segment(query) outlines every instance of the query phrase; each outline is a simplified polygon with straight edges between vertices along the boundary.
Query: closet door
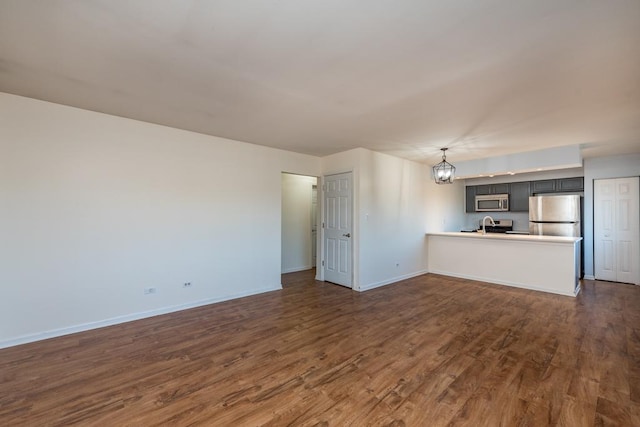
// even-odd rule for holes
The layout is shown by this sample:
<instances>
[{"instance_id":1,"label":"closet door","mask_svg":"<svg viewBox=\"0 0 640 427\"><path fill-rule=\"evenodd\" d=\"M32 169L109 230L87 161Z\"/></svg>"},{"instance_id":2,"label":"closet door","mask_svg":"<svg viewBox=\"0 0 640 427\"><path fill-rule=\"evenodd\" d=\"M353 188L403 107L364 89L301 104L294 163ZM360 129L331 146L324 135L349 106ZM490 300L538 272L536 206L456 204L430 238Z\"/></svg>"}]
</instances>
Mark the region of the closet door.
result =
<instances>
[{"instance_id":1,"label":"closet door","mask_svg":"<svg viewBox=\"0 0 640 427\"><path fill-rule=\"evenodd\" d=\"M596 279L629 283L640 284L640 212L639 177L623 178L595 180L594 185L594 263Z\"/></svg>"}]
</instances>

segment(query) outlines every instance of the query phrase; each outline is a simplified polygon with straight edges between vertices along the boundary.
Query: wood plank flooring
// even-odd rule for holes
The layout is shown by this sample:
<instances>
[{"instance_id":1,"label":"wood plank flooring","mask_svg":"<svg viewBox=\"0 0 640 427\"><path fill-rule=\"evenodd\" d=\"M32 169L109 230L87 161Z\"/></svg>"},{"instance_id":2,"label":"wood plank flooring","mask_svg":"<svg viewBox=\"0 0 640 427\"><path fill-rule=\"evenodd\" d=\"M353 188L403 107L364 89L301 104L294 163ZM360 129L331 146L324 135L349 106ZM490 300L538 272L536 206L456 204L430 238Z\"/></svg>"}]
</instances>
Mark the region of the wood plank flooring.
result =
<instances>
[{"instance_id":1,"label":"wood plank flooring","mask_svg":"<svg viewBox=\"0 0 640 427\"><path fill-rule=\"evenodd\" d=\"M34 343L0 350L0 426L153 426L157 425L248 426L343 426L347 425L402 426L640 426L640 287L587 280L577 299L435 275L425 275L363 293L314 280L312 271L283 275L283 290Z\"/></svg>"}]
</instances>

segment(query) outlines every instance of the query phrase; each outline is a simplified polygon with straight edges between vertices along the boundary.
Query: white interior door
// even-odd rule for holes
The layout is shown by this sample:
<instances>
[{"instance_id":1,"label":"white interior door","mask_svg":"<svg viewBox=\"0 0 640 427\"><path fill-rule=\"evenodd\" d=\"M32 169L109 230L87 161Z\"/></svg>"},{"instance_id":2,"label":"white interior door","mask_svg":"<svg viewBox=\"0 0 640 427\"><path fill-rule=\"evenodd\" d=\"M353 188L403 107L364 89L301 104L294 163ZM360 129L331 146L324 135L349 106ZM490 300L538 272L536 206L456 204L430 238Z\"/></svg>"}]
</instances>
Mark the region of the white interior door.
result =
<instances>
[{"instance_id":1,"label":"white interior door","mask_svg":"<svg viewBox=\"0 0 640 427\"><path fill-rule=\"evenodd\" d=\"M324 193L324 276L324 280L351 288L352 284L352 240L353 236L352 223L352 174L347 172L342 174L325 176Z\"/></svg>"},{"instance_id":2,"label":"white interior door","mask_svg":"<svg viewBox=\"0 0 640 427\"><path fill-rule=\"evenodd\" d=\"M614 226L615 218L614 210L615 206L615 180L608 179L606 180L595 180L594 185L594 267L596 279L601 280L616 281L615 228Z\"/></svg>"},{"instance_id":3,"label":"white interior door","mask_svg":"<svg viewBox=\"0 0 640 427\"><path fill-rule=\"evenodd\" d=\"M639 177L623 178L595 180L594 185L594 266L596 279L640 284L640 210Z\"/></svg>"},{"instance_id":4,"label":"white interior door","mask_svg":"<svg viewBox=\"0 0 640 427\"><path fill-rule=\"evenodd\" d=\"M640 264L639 246L640 235L639 231L640 227L639 198L639 178L630 178L616 179L616 238L617 260L617 281L628 283L640 284L639 264Z\"/></svg>"},{"instance_id":5,"label":"white interior door","mask_svg":"<svg viewBox=\"0 0 640 427\"><path fill-rule=\"evenodd\" d=\"M317 266L317 226L318 220L317 222L318 213L317 186L313 184L312 189L312 194L311 217L311 233L312 237L311 240L312 266L315 267Z\"/></svg>"}]
</instances>

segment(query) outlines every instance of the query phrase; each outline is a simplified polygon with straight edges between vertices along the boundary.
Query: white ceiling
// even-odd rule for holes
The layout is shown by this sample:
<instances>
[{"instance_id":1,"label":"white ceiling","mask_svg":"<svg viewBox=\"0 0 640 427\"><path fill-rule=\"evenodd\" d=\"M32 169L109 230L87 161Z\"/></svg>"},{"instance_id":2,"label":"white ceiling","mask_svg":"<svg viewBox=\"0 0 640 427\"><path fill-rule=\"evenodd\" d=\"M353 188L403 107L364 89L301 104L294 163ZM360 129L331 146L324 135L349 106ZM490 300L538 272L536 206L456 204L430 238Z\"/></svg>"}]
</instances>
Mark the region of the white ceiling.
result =
<instances>
[{"instance_id":1,"label":"white ceiling","mask_svg":"<svg viewBox=\"0 0 640 427\"><path fill-rule=\"evenodd\" d=\"M0 0L0 91L204 133L314 155L327 155L359 146L427 163L439 161L439 147L449 147L448 160L454 162L580 143L585 157L640 151L640 0L208 0Z\"/></svg>"}]
</instances>

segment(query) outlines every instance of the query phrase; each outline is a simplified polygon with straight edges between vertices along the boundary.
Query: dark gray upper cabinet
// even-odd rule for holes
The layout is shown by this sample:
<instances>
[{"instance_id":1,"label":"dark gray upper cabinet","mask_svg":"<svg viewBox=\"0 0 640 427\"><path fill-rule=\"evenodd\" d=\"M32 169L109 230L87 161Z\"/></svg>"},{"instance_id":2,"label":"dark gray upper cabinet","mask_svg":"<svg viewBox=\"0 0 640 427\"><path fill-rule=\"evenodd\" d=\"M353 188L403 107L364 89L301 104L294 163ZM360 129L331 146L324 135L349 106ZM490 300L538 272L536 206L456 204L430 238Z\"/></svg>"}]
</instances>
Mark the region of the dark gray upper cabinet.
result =
<instances>
[{"instance_id":1,"label":"dark gray upper cabinet","mask_svg":"<svg viewBox=\"0 0 640 427\"><path fill-rule=\"evenodd\" d=\"M505 194L509 194L509 188L510 184L492 184L472 186L465 186L465 212L470 213L476 212L475 207L475 196L478 195Z\"/></svg>"},{"instance_id":2,"label":"dark gray upper cabinet","mask_svg":"<svg viewBox=\"0 0 640 427\"><path fill-rule=\"evenodd\" d=\"M465 209L467 213L471 213L475 212L475 195L509 194L509 210L513 212L528 212L528 198L534 194L568 192L579 192L584 190L584 177L574 177L572 178L567 178L543 180L496 184L488 184L465 187Z\"/></svg>"},{"instance_id":3,"label":"dark gray upper cabinet","mask_svg":"<svg viewBox=\"0 0 640 427\"><path fill-rule=\"evenodd\" d=\"M475 212L475 204L476 186L467 186L465 187L466 195L466 199L465 197L466 204L465 204L467 213L471 213Z\"/></svg>"},{"instance_id":4,"label":"dark gray upper cabinet","mask_svg":"<svg viewBox=\"0 0 640 427\"><path fill-rule=\"evenodd\" d=\"M549 180L532 181L532 193L545 193L568 192L576 192L584 190L584 177L574 177L572 178L553 179Z\"/></svg>"},{"instance_id":5,"label":"dark gray upper cabinet","mask_svg":"<svg viewBox=\"0 0 640 427\"><path fill-rule=\"evenodd\" d=\"M491 194L509 194L510 188L510 184L508 183L504 183L502 184L491 184Z\"/></svg>"},{"instance_id":6,"label":"dark gray upper cabinet","mask_svg":"<svg viewBox=\"0 0 640 427\"><path fill-rule=\"evenodd\" d=\"M552 192L556 192L556 182L555 178L550 180L546 180L532 181L532 193Z\"/></svg>"},{"instance_id":7,"label":"dark gray upper cabinet","mask_svg":"<svg viewBox=\"0 0 640 427\"><path fill-rule=\"evenodd\" d=\"M584 191L584 177L576 177L574 178L570 178L558 179L556 185L556 191L565 192L580 191Z\"/></svg>"},{"instance_id":8,"label":"dark gray upper cabinet","mask_svg":"<svg viewBox=\"0 0 640 427\"><path fill-rule=\"evenodd\" d=\"M529 197L531 194L531 185L529 181L524 182L518 182L510 184L510 211L515 212L527 212L529 204Z\"/></svg>"},{"instance_id":9,"label":"dark gray upper cabinet","mask_svg":"<svg viewBox=\"0 0 640 427\"><path fill-rule=\"evenodd\" d=\"M491 185L489 184L485 184L487 185L479 185L475 186L475 194L478 195L487 195L491 194Z\"/></svg>"},{"instance_id":10,"label":"dark gray upper cabinet","mask_svg":"<svg viewBox=\"0 0 640 427\"><path fill-rule=\"evenodd\" d=\"M476 195L480 195L503 194L509 194L509 183L505 183L503 184L492 184L480 185L476 186Z\"/></svg>"}]
</instances>

